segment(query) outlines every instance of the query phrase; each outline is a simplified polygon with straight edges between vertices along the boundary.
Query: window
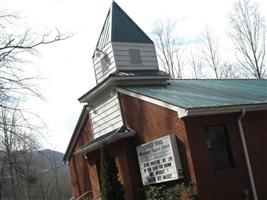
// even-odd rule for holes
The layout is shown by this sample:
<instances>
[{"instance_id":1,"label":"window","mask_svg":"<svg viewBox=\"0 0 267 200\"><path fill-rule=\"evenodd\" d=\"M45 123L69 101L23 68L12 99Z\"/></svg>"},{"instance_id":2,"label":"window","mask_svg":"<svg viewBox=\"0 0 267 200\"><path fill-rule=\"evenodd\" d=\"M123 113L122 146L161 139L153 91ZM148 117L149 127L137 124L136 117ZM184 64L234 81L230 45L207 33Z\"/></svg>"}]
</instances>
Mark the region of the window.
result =
<instances>
[{"instance_id":1,"label":"window","mask_svg":"<svg viewBox=\"0 0 267 200\"><path fill-rule=\"evenodd\" d=\"M109 60L108 55L104 55L101 59L100 63L101 61L102 72L105 73L109 68L110 62L110 58Z\"/></svg>"},{"instance_id":2,"label":"window","mask_svg":"<svg viewBox=\"0 0 267 200\"><path fill-rule=\"evenodd\" d=\"M209 153L212 163L213 170L216 171L222 170L235 167L234 166L233 159L229 143L226 127L222 125L215 125L217 126L212 126L205 128L206 143L208 148Z\"/></svg>"},{"instance_id":3,"label":"window","mask_svg":"<svg viewBox=\"0 0 267 200\"><path fill-rule=\"evenodd\" d=\"M128 52L129 50L130 64L142 64L140 52L138 49L129 49Z\"/></svg>"}]
</instances>

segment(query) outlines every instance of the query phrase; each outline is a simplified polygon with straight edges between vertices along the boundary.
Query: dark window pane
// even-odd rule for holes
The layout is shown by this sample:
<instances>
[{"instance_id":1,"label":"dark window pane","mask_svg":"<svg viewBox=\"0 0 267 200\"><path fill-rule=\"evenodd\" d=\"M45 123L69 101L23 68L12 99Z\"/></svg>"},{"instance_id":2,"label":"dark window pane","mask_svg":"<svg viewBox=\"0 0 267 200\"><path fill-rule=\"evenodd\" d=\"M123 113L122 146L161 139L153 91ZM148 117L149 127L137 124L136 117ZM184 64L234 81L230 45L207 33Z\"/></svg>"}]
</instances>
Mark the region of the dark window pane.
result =
<instances>
[{"instance_id":1,"label":"dark window pane","mask_svg":"<svg viewBox=\"0 0 267 200\"><path fill-rule=\"evenodd\" d=\"M208 127L206 130L206 136L208 148L214 148L223 147L227 147L228 145L226 132L224 126L211 126L213 127Z\"/></svg>"},{"instance_id":2,"label":"dark window pane","mask_svg":"<svg viewBox=\"0 0 267 200\"><path fill-rule=\"evenodd\" d=\"M212 166L214 171L226 169L234 167L233 166L232 160L228 150L226 149L210 149L209 152L212 162Z\"/></svg>"},{"instance_id":3,"label":"dark window pane","mask_svg":"<svg viewBox=\"0 0 267 200\"><path fill-rule=\"evenodd\" d=\"M225 127L221 125L217 125L219 126L211 126L206 128L205 131L206 138L206 142L209 152L212 164L213 169L214 171L226 169L231 168L234 166L231 152L229 144L227 132Z\"/></svg>"}]
</instances>

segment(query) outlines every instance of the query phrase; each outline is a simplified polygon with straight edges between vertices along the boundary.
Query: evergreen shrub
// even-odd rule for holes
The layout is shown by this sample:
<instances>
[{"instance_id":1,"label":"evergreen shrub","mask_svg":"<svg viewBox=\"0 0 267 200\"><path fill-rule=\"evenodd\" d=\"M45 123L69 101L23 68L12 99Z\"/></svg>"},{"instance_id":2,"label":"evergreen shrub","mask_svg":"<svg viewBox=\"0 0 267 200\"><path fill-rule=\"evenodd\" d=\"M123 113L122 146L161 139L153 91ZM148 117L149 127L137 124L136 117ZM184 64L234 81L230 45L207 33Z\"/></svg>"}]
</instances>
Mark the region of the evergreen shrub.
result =
<instances>
[{"instance_id":1,"label":"evergreen shrub","mask_svg":"<svg viewBox=\"0 0 267 200\"><path fill-rule=\"evenodd\" d=\"M104 200L125 200L125 194L123 186L119 180L118 179L118 169L116 165L116 162L114 158L110 153L108 149L107 145L103 145L101 149L100 165L101 167L100 175L101 189L101 199Z\"/></svg>"}]
</instances>

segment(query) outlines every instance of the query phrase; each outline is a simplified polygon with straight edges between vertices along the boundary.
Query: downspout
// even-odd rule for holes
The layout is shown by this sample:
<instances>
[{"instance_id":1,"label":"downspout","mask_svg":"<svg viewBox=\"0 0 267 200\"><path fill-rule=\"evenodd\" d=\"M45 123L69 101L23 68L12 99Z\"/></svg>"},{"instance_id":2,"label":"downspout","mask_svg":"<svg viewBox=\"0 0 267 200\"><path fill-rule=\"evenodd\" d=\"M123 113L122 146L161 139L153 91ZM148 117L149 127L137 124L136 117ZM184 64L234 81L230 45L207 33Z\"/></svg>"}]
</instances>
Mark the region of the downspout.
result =
<instances>
[{"instance_id":1,"label":"downspout","mask_svg":"<svg viewBox=\"0 0 267 200\"><path fill-rule=\"evenodd\" d=\"M246 138L245 140L244 132L242 124L242 120L246 113L245 109L243 108L241 111L241 115L239 116L237 121L238 125L238 127L241 139L242 146L244 153L247 169L250 183L252 191L253 198L254 200L258 200L257 195L255 184L252 171L250 160L246 143Z\"/></svg>"}]
</instances>

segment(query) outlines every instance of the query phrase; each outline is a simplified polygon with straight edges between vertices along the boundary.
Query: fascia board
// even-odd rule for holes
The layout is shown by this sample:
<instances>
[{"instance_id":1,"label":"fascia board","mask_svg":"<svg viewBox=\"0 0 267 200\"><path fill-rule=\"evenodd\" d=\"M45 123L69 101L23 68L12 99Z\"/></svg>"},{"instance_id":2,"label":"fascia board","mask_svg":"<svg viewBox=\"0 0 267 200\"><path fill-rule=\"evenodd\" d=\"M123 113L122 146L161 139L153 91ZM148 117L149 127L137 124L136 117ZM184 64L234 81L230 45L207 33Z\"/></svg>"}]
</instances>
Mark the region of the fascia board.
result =
<instances>
[{"instance_id":1,"label":"fascia board","mask_svg":"<svg viewBox=\"0 0 267 200\"><path fill-rule=\"evenodd\" d=\"M237 113L239 112L243 109L246 109L246 111L256 111L267 110L267 104L258 104L254 105L245 105L229 106L219 107L205 108L201 108L189 109L188 112L188 116L197 116L204 115L221 114Z\"/></svg>"},{"instance_id":2,"label":"fascia board","mask_svg":"<svg viewBox=\"0 0 267 200\"><path fill-rule=\"evenodd\" d=\"M99 93L107 87L118 84L117 83L117 81L124 81L141 80L147 80L151 79L156 80L166 80L169 78L166 76L161 76L157 77L153 76L139 76L141 77L133 76L128 76L124 77L112 77L108 78L108 80L98 87L96 85L95 89L92 89L94 90L90 92L90 91L86 93L78 99L80 102L81 103L85 103L89 101L94 98L94 96L98 95Z\"/></svg>"},{"instance_id":3,"label":"fascia board","mask_svg":"<svg viewBox=\"0 0 267 200\"><path fill-rule=\"evenodd\" d=\"M188 113L187 113L188 111L186 109L172 105L168 103L152 98L144 95L133 92L120 88L116 88L116 89L119 93L126 94L126 95L134 97L138 99L143 100L156 105L164 107L177 112L178 113L178 117L181 118L186 117Z\"/></svg>"},{"instance_id":4,"label":"fascia board","mask_svg":"<svg viewBox=\"0 0 267 200\"><path fill-rule=\"evenodd\" d=\"M108 144L118 141L118 140L134 136L136 133L136 132L132 130L133 131L126 132L128 133L124 132L120 132L115 134L116 135L110 135L112 136L108 137L101 141L97 142L94 144L90 146L83 148L85 149L80 149L75 152L74 151L74 155L81 154L89 153L100 148L103 143L107 143Z\"/></svg>"}]
</instances>

